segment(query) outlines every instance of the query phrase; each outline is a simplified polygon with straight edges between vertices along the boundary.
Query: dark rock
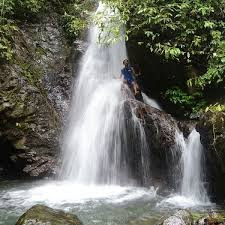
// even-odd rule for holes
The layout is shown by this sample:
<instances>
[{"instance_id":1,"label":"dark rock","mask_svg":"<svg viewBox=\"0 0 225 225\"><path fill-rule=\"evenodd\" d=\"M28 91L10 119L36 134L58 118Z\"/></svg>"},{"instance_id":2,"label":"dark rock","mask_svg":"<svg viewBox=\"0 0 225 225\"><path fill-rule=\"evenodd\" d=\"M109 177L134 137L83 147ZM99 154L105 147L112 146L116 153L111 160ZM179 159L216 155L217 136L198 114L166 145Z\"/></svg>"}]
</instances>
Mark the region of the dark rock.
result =
<instances>
[{"instance_id":1,"label":"dark rock","mask_svg":"<svg viewBox=\"0 0 225 225\"><path fill-rule=\"evenodd\" d=\"M223 201L225 198L225 167L224 163L225 157L225 112L208 112L203 115L201 119L197 125L197 130L201 135L201 142L204 147L206 166L206 174L209 185L209 192L213 199L217 201Z\"/></svg>"},{"instance_id":2,"label":"dark rock","mask_svg":"<svg viewBox=\"0 0 225 225\"><path fill-rule=\"evenodd\" d=\"M181 132L183 132L184 137L187 138L188 138L188 137L192 131L195 127L196 126L196 122L194 121L178 121L177 124Z\"/></svg>"},{"instance_id":3,"label":"dark rock","mask_svg":"<svg viewBox=\"0 0 225 225\"><path fill-rule=\"evenodd\" d=\"M82 223L78 218L78 217L72 214L63 212L59 210L55 210L46 206L40 205L35 205L20 217L16 224L17 225L63 225L61 224L68 225L82 225Z\"/></svg>"},{"instance_id":4,"label":"dark rock","mask_svg":"<svg viewBox=\"0 0 225 225\"><path fill-rule=\"evenodd\" d=\"M57 14L53 14L46 16L36 24L24 24L19 30L14 33L14 58L12 62L0 66L0 142L1 152L0 166L4 171L0 173L8 176L13 175L14 178L18 176L28 177L29 176L40 177L52 175L56 173L60 142L60 135L62 126L65 121L65 116L69 108L74 68L73 60L76 51L72 51L73 47L67 42L57 18Z\"/></svg>"},{"instance_id":5,"label":"dark rock","mask_svg":"<svg viewBox=\"0 0 225 225\"><path fill-rule=\"evenodd\" d=\"M174 166L178 164L179 158L179 151L177 151L176 137L176 133L179 132L179 129L176 122L171 115L149 106L141 102L134 100L130 100L125 103L127 119L127 128L130 132L129 134L130 146L129 150L131 164L133 169L133 174L136 174L136 177L140 179L141 175L140 173L144 173L141 168L144 166L147 172L147 176L144 182L142 179L142 184L147 186L154 183L159 186L163 189L169 185L174 185L174 181L171 178L174 171ZM141 144L143 140L138 135L142 136L136 133L134 128L132 129L129 127L131 126L130 122L132 115L134 113L140 120L144 128L144 132L146 136L147 140L146 152L141 152ZM131 111L131 108L135 109L135 113ZM140 156L144 154L144 161ZM171 164L171 160L173 160L173 164Z\"/></svg>"}]
</instances>

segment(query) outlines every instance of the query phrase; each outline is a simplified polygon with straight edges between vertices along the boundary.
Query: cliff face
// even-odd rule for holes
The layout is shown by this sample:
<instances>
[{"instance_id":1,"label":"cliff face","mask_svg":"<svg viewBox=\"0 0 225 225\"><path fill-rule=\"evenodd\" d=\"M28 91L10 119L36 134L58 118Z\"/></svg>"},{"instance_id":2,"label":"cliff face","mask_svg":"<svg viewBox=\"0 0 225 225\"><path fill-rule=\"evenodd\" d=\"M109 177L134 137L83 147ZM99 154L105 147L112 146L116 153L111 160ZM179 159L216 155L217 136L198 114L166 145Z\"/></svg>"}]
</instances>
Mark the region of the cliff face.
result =
<instances>
[{"instance_id":1,"label":"cliff face","mask_svg":"<svg viewBox=\"0 0 225 225\"><path fill-rule=\"evenodd\" d=\"M72 76L75 69L72 63L74 59L79 54L79 50L73 52L72 49L79 49L79 46L71 46L66 40L57 18L57 13L50 16L46 16L42 20L35 24L23 24L18 31L13 34L15 55L13 61L6 64L0 65L0 144L2 155L0 162L1 175L8 175L12 172L14 177L17 175L22 176L32 176L39 177L53 174L57 165L56 159L59 152L61 127L64 121L64 116L68 109L71 93Z\"/></svg>"}]
</instances>

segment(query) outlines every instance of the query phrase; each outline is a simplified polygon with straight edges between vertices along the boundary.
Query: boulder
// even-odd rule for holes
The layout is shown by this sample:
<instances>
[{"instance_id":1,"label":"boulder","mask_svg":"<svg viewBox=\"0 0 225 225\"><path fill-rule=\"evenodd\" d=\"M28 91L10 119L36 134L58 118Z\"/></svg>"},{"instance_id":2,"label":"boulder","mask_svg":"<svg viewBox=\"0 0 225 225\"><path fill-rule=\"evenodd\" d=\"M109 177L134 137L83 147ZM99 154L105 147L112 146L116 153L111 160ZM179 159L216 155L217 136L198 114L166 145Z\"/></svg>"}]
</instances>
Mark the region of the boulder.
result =
<instances>
[{"instance_id":1,"label":"boulder","mask_svg":"<svg viewBox=\"0 0 225 225\"><path fill-rule=\"evenodd\" d=\"M17 222L16 225L64 225L82 225L82 223L78 218L77 216L69 213L66 213L60 210L56 210L42 205L35 205L22 215Z\"/></svg>"},{"instance_id":2,"label":"boulder","mask_svg":"<svg viewBox=\"0 0 225 225\"><path fill-rule=\"evenodd\" d=\"M175 167L179 161L180 157L180 152L177 147L176 138L177 132L180 132L176 122L171 115L138 101L134 100L130 100L125 103L126 116L127 118L126 123L127 129L125 129L129 131L129 140L130 144L129 151L130 163L133 169L133 172L140 181L140 177L145 173L147 177L141 183L146 186L156 184L154 185L161 188L159 189L165 189L165 187L174 186L173 174ZM131 125L130 121L134 119L135 115L139 119L142 128L145 135L136 132L136 129L130 127ZM146 141L147 146L143 146L143 143ZM146 140L142 140L145 136ZM142 170L144 166L145 171Z\"/></svg>"},{"instance_id":3,"label":"boulder","mask_svg":"<svg viewBox=\"0 0 225 225\"><path fill-rule=\"evenodd\" d=\"M225 167L224 163L225 157L225 112L208 112L203 115L201 119L197 125L197 130L201 135L201 142L204 147L206 166L206 174L208 182L208 189L211 196L214 200L222 202L225 198Z\"/></svg>"},{"instance_id":4,"label":"boulder","mask_svg":"<svg viewBox=\"0 0 225 225\"><path fill-rule=\"evenodd\" d=\"M193 223L192 216L190 212L186 210L180 210L178 211L173 215L164 220L161 224L162 225L192 225Z\"/></svg>"}]
</instances>

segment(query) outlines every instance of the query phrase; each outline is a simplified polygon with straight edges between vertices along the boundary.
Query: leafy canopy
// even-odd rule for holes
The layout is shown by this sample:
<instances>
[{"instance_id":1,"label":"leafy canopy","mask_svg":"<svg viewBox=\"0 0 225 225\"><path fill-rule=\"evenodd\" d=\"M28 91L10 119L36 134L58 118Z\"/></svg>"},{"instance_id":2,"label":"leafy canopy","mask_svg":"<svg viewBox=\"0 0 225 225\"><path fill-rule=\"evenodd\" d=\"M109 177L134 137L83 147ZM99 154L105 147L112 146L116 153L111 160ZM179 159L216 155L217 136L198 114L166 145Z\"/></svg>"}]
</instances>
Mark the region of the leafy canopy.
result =
<instances>
[{"instance_id":1,"label":"leafy canopy","mask_svg":"<svg viewBox=\"0 0 225 225\"><path fill-rule=\"evenodd\" d=\"M91 0L84 1L82 0L0 0L0 61L11 60L13 56L13 33L19 29L18 26L22 23L31 23L39 20L42 16L46 16L48 13L57 12L59 16L67 37L71 40L75 39L86 26L88 21L87 20L90 11L93 7L95 3Z\"/></svg>"},{"instance_id":2,"label":"leafy canopy","mask_svg":"<svg viewBox=\"0 0 225 225\"><path fill-rule=\"evenodd\" d=\"M137 44L145 46L146 50L161 56L166 60L178 61L185 66L189 66L193 65L198 68L199 73L196 76L186 77L186 88L176 87L169 87L165 95L172 103L186 109L184 111L194 111L204 105L204 92L207 88L221 86L225 81L225 0L158 0L104 0L105 4L114 9L118 9L120 13L120 19L122 23L126 25L126 37L136 41ZM196 92L188 93L188 87ZM197 95L201 92L201 96Z\"/></svg>"},{"instance_id":3,"label":"leafy canopy","mask_svg":"<svg viewBox=\"0 0 225 225\"><path fill-rule=\"evenodd\" d=\"M163 56L167 59L175 59L187 64L198 64L202 69L202 74L198 78L190 79L187 84L191 86L195 85L203 89L208 85L220 82L224 80L225 68L225 0L175 0L105 0L103 1L111 7L119 9L121 16L121 21L126 25L128 37L135 38L140 45L143 45L152 52Z\"/></svg>"}]
</instances>

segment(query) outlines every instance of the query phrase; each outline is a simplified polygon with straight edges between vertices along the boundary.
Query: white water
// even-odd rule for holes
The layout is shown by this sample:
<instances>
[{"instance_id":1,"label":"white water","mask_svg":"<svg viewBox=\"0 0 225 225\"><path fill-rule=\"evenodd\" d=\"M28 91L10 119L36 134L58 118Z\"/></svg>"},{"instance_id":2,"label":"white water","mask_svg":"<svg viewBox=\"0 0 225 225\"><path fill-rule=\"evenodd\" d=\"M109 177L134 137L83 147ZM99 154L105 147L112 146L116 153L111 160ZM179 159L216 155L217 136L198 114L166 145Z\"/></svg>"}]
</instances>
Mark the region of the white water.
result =
<instances>
[{"instance_id":1,"label":"white water","mask_svg":"<svg viewBox=\"0 0 225 225\"><path fill-rule=\"evenodd\" d=\"M80 71L74 89L72 107L69 126L65 135L63 147L64 157L62 172L63 179L72 180L80 184L128 184L132 178L127 162L129 146L127 137L128 133L124 118L125 114L124 103L128 98L133 98L129 89L123 86L122 82L119 78L123 60L127 57L125 44L124 40L110 46L106 45L100 44L98 40L100 32L97 27L93 26L89 31L89 45L80 65ZM148 147L146 143L143 127L134 112L131 121L131 126L135 134L139 139L136 141L140 143L140 151L144 153ZM110 17L111 13L101 2L97 11L107 11ZM143 166L143 176L146 175L147 163L142 160ZM108 37L105 33L104 38ZM111 21L106 19L105 21Z\"/></svg>"},{"instance_id":2,"label":"white water","mask_svg":"<svg viewBox=\"0 0 225 225\"><path fill-rule=\"evenodd\" d=\"M178 146L181 151L181 155L180 166L182 179L180 187L180 191L181 195L174 195L163 201L170 204L177 205L181 207L192 207L196 205L206 205L210 204L210 202L205 189L203 181L204 172L203 170L204 166L203 153L203 147L200 141L200 134L194 129L190 134L187 140L184 137L182 133L177 133L176 137L176 141Z\"/></svg>"},{"instance_id":3,"label":"white water","mask_svg":"<svg viewBox=\"0 0 225 225\"><path fill-rule=\"evenodd\" d=\"M153 99L148 97L145 93L142 92L142 96L143 96L144 103L157 109L161 111L162 111L162 109L156 100Z\"/></svg>"},{"instance_id":4,"label":"white water","mask_svg":"<svg viewBox=\"0 0 225 225\"><path fill-rule=\"evenodd\" d=\"M124 40L112 45L103 45L98 42L99 32L98 27L92 27L89 31L89 45L80 65L80 71L74 88L72 105L69 128L65 134L63 149L64 153L62 172L63 180L68 180L73 182L78 185L87 185L86 187L102 184L105 185L127 185L134 184L133 179L132 172L129 167L129 156L137 143L141 153L140 161L142 169L143 183L148 184L149 177L148 152L149 152L144 130L139 120L134 113L135 109L135 105L129 104L132 116L129 126L125 123L125 103L128 98L133 98L130 90L123 86L119 77L123 59L127 57L125 44ZM183 174L182 175L181 196L177 196L173 197L173 201L191 202L195 205L207 201L207 196L202 181L202 149L199 134L194 130L186 141L182 135L178 135L177 141L182 152L182 156L181 165ZM143 93L144 102L160 110L161 109L157 102L149 98ZM104 5L100 4L98 11L105 10Z\"/></svg>"},{"instance_id":5,"label":"white water","mask_svg":"<svg viewBox=\"0 0 225 225\"><path fill-rule=\"evenodd\" d=\"M203 181L203 152L203 147L200 141L200 134L194 129L189 136L184 149L183 150L182 158L183 172L183 176L181 190L182 195L186 197L190 197L199 201L204 202L208 201L208 200L204 186Z\"/></svg>"}]
</instances>

